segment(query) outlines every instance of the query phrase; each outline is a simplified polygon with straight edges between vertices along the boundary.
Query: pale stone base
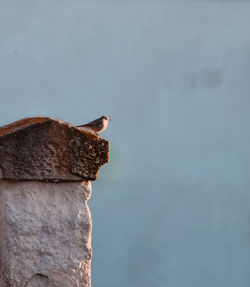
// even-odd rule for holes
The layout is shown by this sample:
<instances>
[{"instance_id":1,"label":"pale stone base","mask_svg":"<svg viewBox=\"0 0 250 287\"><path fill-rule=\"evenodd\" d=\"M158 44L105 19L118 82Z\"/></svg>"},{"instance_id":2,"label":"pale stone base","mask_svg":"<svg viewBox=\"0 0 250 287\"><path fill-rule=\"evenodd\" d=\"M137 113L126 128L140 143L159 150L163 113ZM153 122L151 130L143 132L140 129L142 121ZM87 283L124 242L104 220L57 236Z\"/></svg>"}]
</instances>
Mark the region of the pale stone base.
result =
<instances>
[{"instance_id":1,"label":"pale stone base","mask_svg":"<svg viewBox=\"0 0 250 287\"><path fill-rule=\"evenodd\" d=\"M11 181L4 180L0 182L0 287L87 287L91 286L91 277L90 270L92 250L91 247L91 232L92 226L91 217L87 202L91 194L91 183L87 181L83 182L49 183L43 182Z\"/></svg>"}]
</instances>

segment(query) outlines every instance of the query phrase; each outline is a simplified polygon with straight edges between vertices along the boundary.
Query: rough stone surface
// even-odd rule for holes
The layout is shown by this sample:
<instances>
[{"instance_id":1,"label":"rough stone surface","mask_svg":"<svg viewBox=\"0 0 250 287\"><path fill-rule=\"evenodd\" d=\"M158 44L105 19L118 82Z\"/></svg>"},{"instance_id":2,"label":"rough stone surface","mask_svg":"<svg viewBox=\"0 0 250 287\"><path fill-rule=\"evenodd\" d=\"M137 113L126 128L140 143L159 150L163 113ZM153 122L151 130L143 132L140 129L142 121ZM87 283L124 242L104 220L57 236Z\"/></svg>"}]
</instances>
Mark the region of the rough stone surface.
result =
<instances>
[{"instance_id":1,"label":"rough stone surface","mask_svg":"<svg viewBox=\"0 0 250 287\"><path fill-rule=\"evenodd\" d=\"M0 183L0 287L90 287L90 268L92 251L91 248L91 230L92 226L90 213L87 205L87 201L91 194L91 184L89 181L79 182L57 183L36 182L30 181L26 182L2 180Z\"/></svg>"},{"instance_id":2,"label":"rough stone surface","mask_svg":"<svg viewBox=\"0 0 250 287\"><path fill-rule=\"evenodd\" d=\"M60 180L64 181L73 180L95 180L100 167L109 161L109 142L96 135L55 119L46 117L37 117L35 118L27 118L0 128L0 178L7 179L30 180Z\"/></svg>"}]
</instances>

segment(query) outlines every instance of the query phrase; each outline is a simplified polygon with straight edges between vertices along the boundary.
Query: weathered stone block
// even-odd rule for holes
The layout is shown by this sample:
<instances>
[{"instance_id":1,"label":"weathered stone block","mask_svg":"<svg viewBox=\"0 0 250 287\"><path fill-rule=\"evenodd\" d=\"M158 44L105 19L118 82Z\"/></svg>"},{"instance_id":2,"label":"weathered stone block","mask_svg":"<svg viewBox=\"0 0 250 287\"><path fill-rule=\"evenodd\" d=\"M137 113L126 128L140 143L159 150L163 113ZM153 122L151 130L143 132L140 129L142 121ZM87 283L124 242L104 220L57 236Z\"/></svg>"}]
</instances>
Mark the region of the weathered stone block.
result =
<instances>
[{"instance_id":1,"label":"weathered stone block","mask_svg":"<svg viewBox=\"0 0 250 287\"><path fill-rule=\"evenodd\" d=\"M58 120L46 117L37 117L35 118L27 118L0 128L0 178L7 179L30 180L59 180L63 181L76 180L95 180L100 167L109 161L109 142L94 134L80 129Z\"/></svg>"},{"instance_id":2,"label":"weathered stone block","mask_svg":"<svg viewBox=\"0 0 250 287\"><path fill-rule=\"evenodd\" d=\"M0 183L0 287L90 287L90 268L92 251L91 246L91 217L87 203L91 193L91 184L89 181L79 182L57 183L14 181L2 180Z\"/></svg>"}]
</instances>

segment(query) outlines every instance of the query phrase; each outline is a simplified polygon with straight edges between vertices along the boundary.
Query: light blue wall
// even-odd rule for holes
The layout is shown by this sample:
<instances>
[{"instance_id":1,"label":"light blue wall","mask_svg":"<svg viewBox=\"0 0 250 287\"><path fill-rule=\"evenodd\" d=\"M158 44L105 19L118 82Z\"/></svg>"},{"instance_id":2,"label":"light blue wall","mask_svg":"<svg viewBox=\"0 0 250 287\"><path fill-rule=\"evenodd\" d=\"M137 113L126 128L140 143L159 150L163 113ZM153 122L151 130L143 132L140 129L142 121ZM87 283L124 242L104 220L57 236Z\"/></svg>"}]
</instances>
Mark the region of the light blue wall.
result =
<instances>
[{"instance_id":1,"label":"light blue wall","mask_svg":"<svg viewBox=\"0 0 250 287\"><path fill-rule=\"evenodd\" d=\"M250 2L205 1L201 2L126 1L102 2L75 0L16 0L8 1L0 0L0 125L5 124L26 116L45 115L53 116L74 124L81 124L103 114L111 115L112 120L108 130L102 135L111 141L111 163L102 168L98 181L93 184L93 195L90 203L93 220L93 287L164 287L236 287L250 287L250 178L249 126L250 116Z\"/></svg>"}]
</instances>

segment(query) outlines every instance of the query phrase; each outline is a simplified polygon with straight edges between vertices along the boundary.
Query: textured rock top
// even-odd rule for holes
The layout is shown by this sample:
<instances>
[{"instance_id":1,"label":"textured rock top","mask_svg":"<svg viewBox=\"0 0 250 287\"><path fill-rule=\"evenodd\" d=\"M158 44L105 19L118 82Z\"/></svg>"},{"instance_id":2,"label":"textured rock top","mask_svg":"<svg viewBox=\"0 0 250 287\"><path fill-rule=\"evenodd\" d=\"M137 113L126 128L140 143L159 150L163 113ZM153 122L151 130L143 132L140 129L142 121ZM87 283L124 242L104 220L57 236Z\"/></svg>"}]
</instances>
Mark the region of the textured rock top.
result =
<instances>
[{"instance_id":1,"label":"textured rock top","mask_svg":"<svg viewBox=\"0 0 250 287\"><path fill-rule=\"evenodd\" d=\"M0 178L6 179L25 180L60 180L64 181L77 180L96 180L98 172L101 166L108 162L109 158L109 142L93 134L56 119L45 117L35 117L33 118L26 118L2 127L0 127Z\"/></svg>"}]
</instances>

